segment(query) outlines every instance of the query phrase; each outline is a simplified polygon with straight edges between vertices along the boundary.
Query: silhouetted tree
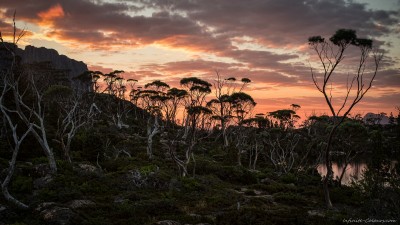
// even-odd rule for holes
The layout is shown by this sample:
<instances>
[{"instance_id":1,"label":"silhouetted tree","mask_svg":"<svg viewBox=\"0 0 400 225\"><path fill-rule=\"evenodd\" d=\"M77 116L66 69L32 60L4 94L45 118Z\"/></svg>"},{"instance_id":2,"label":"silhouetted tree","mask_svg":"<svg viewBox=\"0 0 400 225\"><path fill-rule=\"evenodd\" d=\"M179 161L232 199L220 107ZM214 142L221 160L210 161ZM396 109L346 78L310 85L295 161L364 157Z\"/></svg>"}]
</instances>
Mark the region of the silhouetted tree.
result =
<instances>
[{"instance_id":1,"label":"silhouetted tree","mask_svg":"<svg viewBox=\"0 0 400 225\"><path fill-rule=\"evenodd\" d=\"M329 193L328 182L332 177L333 173L330 155L332 141L338 127L344 120L356 104L359 103L372 86L372 83L377 73L379 65L383 55L373 51L373 68L367 71L372 74L370 78L366 78L366 71L367 61L372 50L372 40L366 39L358 38L354 30L340 29L327 41L320 36L313 36L308 39L309 45L315 52L322 67L322 81L319 80L316 72L311 66L311 71L312 79L318 91L322 93L332 115L334 124L331 129L325 150L325 162L327 169L327 173L323 180L324 192L326 204L327 208L332 208L332 205ZM347 83L347 89L345 93L345 97L341 105L336 110L333 104L332 85L329 87L340 63L345 59L345 52L352 46L357 47L360 51L360 57L358 62L356 71L352 78ZM350 101L350 95L353 90L355 97Z\"/></svg>"}]
</instances>

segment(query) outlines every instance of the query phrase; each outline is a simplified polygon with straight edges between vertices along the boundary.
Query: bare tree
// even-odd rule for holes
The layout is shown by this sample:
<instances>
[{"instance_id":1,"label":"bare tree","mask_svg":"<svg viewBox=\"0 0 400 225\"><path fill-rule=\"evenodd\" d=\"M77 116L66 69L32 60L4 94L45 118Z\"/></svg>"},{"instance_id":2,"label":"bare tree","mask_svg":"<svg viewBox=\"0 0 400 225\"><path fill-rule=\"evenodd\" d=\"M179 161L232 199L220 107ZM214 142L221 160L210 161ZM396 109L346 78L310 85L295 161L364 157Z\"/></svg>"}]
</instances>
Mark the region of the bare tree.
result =
<instances>
[{"instance_id":1,"label":"bare tree","mask_svg":"<svg viewBox=\"0 0 400 225\"><path fill-rule=\"evenodd\" d=\"M327 41L320 36L313 36L308 39L310 47L317 53L318 60L322 67L320 71L322 71L322 81L319 80L317 73L310 65L311 71L312 79L318 91L322 93L332 115L334 123L330 132L325 150L325 162L327 169L327 173L323 180L324 193L327 208L332 208L332 205L329 193L328 182L333 177L332 165L330 155L332 141L338 127L344 120L357 103L359 103L372 86L373 81L377 73L383 55L372 50L372 40L357 38L355 30L340 29ZM336 73L338 66L344 59L346 50L351 46L359 47L360 55L356 71L351 79L348 77L344 100L336 109L333 103L332 90L333 89L332 80ZM367 69L367 62L372 51L373 55L373 64L372 69ZM354 97L351 100L351 93L354 93ZM367 77L368 71L371 76Z\"/></svg>"},{"instance_id":2,"label":"bare tree","mask_svg":"<svg viewBox=\"0 0 400 225\"><path fill-rule=\"evenodd\" d=\"M19 134L17 127L19 122L12 119L12 115L18 112L14 109L8 107L4 100L8 94L16 95L13 94L18 83L18 78L15 76L14 71L16 68L16 56L15 52L19 41L25 34L24 30L21 31L17 37L16 33L17 29L15 23L15 16L16 12L14 12L13 21L13 42L11 46L9 45L7 46L4 42L1 31L0 32L0 39L1 47L5 49L11 56L11 61L10 68L5 72L0 74L0 88L1 93L0 98L0 111L2 115L6 126L8 125L9 129L11 130L13 143L10 143L11 148L12 152L12 157L9 162L9 166L7 170L7 174L5 178L1 183L2 192L6 200L12 203L18 207L24 209L28 208L28 206L18 200L9 193L8 188L15 170L16 161L19 153L20 147L22 143L27 136L32 130L33 125L30 123L28 123L22 134Z\"/></svg>"},{"instance_id":3,"label":"bare tree","mask_svg":"<svg viewBox=\"0 0 400 225\"><path fill-rule=\"evenodd\" d=\"M15 113L24 124L28 127L32 127L31 132L39 143L48 159L50 168L52 173L57 173L57 167L53 151L48 144L47 135L45 127L45 116L43 104L43 90L37 86L33 75L28 73L18 74L15 73L16 69L16 52L18 41L24 36L25 32L23 29L18 36L16 35L15 14L14 12L13 25L13 39L12 48L6 47L0 31L0 40L3 46L12 56L12 61L11 68L8 75L3 77L4 83L8 83L9 90L12 94L13 102L13 108L8 111ZM22 87L19 77L23 75L25 76L26 82L25 87ZM30 99L26 99L29 94Z\"/></svg>"},{"instance_id":4,"label":"bare tree","mask_svg":"<svg viewBox=\"0 0 400 225\"><path fill-rule=\"evenodd\" d=\"M211 99L206 105L213 111L214 117L220 124L225 148L229 145L228 136L226 131L230 120L232 118L231 113L231 105L229 99L229 97L234 88L233 87L233 83L237 79L232 77L225 79L223 79L218 71L216 71L216 78L214 82L214 87L215 99Z\"/></svg>"},{"instance_id":5,"label":"bare tree","mask_svg":"<svg viewBox=\"0 0 400 225\"><path fill-rule=\"evenodd\" d=\"M59 114L57 124L56 139L52 139L56 142L60 144L64 154L65 160L71 163L70 149L71 143L77 132L85 125L89 124L93 118L101 112L95 103L93 98L91 98L87 95L83 95L75 91L68 87L59 85L52 85L44 92L44 97L49 103L53 107L57 105L59 110Z\"/></svg>"},{"instance_id":6,"label":"bare tree","mask_svg":"<svg viewBox=\"0 0 400 225\"><path fill-rule=\"evenodd\" d=\"M12 89L7 79L8 74L0 74L4 78L1 81L0 109L2 116L6 119L6 123L11 131L13 143L10 143L11 148L12 152L12 157L9 163L9 167L7 171L7 175L1 184L2 191L4 198L12 203L18 207L25 209L29 207L15 198L9 193L8 188L15 170L16 160L22 143L26 137L32 130L32 125L29 125L22 133L22 135L18 133L17 126L18 128L18 122L12 120L13 110L9 109L6 105L4 101L6 94Z\"/></svg>"},{"instance_id":7,"label":"bare tree","mask_svg":"<svg viewBox=\"0 0 400 225\"><path fill-rule=\"evenodd\" d=\"M196 106L191 108L187 112L191 117L189 129L187 136L185 127L174 130L170 130L164 133L162 143L164 147L168 152L172 159L178 167L180 172L180 176L184 177L188 175L188 166L191 160L195 161L194 150L195 146L203 139L209 136L209 134L203 130L198 129L200 122L204 120L202 118L212 113L210 109L200 106ZM195 169L193 173L195 173Z\"/></svg>"},{"instance_id":8,"label":"bare tree","mask_svg":"<svg viewBox=\"0 0 400 225\"><path fill-rule=\"evenodd\" d=\"M279 129L275 128L275 132L264 133L264 140L268 146L269 152L268 156L275 167L278 171L285 174L289 172L293 169L295 162L295 150L298 144L301 136L297 134L292 131L286 131Z\"/></svg>"}]
</instances>

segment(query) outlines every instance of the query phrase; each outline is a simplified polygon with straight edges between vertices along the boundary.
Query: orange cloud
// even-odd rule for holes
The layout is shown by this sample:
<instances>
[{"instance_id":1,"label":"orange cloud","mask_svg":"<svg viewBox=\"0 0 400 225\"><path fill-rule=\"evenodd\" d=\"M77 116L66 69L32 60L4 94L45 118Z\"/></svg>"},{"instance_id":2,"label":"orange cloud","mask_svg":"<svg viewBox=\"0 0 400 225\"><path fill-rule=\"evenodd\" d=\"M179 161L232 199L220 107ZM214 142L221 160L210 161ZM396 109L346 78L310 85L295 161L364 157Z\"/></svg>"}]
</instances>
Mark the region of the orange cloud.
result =
<instances>
[{"instance_id":1,"label":"orange cloud","mask_svg":"<svg viewBox=\"0 0 400 225\"><path fill-rule=\"evenodd\" d=\"M43 25L52 25L54 20L55 19L64 17L65 15L64 11L61 5L59 4L57 4L45 11L40 12L37 14L40 19L41 17L41 22L38 24Z\"/></svg>"}]
</instances>

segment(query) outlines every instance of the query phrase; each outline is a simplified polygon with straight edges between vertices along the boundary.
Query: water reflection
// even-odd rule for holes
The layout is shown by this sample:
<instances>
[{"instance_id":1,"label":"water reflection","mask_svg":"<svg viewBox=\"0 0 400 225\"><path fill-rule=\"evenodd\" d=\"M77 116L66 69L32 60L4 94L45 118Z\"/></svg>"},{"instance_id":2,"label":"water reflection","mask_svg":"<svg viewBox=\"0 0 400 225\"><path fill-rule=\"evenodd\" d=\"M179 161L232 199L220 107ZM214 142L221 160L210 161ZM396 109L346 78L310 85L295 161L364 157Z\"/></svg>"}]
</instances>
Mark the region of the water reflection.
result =
<instances>
[{"instance_id":1,"label":"water reflection","mask_svg":"<svg viewBox=\"0 0 400 225\"><path fill-rule=\"evenodd\" d=\"M357 161L348 164L345 172L342 179L341 184L346 185L350 185L353 181L357 182L363 179L363 175L364 173L367 169L367 163L364 161ZM340 177L345 166L345 164L343 163L333 162L332 167L334 175L334 179L336 180ZM399 173L396 170L396 166L398 162L397 160L391 160L386 166L387 173L389 174L393 174L394 175ZM321 176L325 176L327 172L325 164L319 164L317 167L318 172Z\"/></svg>"},{"instance_id":2,"label":"water reflection","mask_svg":"<svg viewBox=\"0 0 400 225\"><path fill-rule=\"evenodd\" d=\"M366 172L367 166L368 165L364 162L355 162L348 164L345 172L342 179L341 184L346 185L348 185L353 181L357 182L363 179L363 174L365 170ZM334 174L334 178L337 179L340 177L345 166L345 164L343 163L339 163L333 162L332 165L333 172ZM324 164L319 164L317 168L318 171L321 176L325 176L327 172L326 167Z\"/></svg>"}]
</instances>

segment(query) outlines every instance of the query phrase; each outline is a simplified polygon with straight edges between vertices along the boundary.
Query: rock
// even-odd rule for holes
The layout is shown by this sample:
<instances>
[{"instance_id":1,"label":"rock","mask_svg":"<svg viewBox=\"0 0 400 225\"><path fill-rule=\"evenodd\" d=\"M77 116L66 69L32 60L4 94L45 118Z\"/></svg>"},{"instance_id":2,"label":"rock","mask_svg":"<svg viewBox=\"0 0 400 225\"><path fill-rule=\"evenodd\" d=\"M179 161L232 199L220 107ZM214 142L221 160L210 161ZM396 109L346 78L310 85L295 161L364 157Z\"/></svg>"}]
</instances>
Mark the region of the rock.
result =
<instances>
[{"instance_id":1,"label":"rock","mask_svg":"<svg viewBox=\"0 0 400 225\"><path fill-rule=\"evenodd\" d=\"M197 223L199 224L195 224L198 225L212 225L208 223ZM186 225L193 225L191 224L183 224Z\"/></svg>"},{"instance_id":2,"label":"rock","mask_svg":"<svg viewBox=\"0 0 400 225\"><path fill-rule=\"evenodd\" d=\"M189 216L197 218L201 218L202 216L198 214L191 213L190 215L189 213Z\"/></svg>"},{"instance_id":3,"label":"rock","mask_svg":"<svg viewBox=\"0 0 400 225\"><path fill-rule=\"evenodd\" d=\"M97 205L95 204L96 203L90 200L74 200L68 203L69 208L75 209L79 208L83 208Z\"/></svg>"},{"instance_id":4,"label":"rock","mask_svg":"<svg viewBox=\"0 0 400 225\"><path fill-rule=\"evenodd\" d=\"M254 194L257 195L261 195L262 193L262 191L256 190L254 190Z\"/></svg>"},{"instance_id":5,"label":"rock","mask_svg":"<svg viewBox=\"0 0 400 225\"><path fill-rule=\"evenodd\" d=\"M50 207L56 204L55 202L45 202L40 204L34 209L39 212L40 212L45 209Z\"/></svg>"},{"instance_id":6,"label":"rock","mask_svg":"<svg viewBox=\"0 0 400 225\"><path fill-rule=\"evenodd\" d=\"M33 183L34 188L37 189L41 189L45 187L51 182L53 181L53 177L49 174L47 175L34 180Z\"/></svg>"},{"instance_id":7,"label":"rock","mask_svg":"<svg viewBox=\"0 0 400 225\"><path fill-rule=\"evenodd\" d=\"M114 203L117 204L121 204L127 201L128 201L128 200L120 196L116 196L114 199Z\"/></svg>"},{"instance_id":8,"label":"rock","mask_svg":"<svg viewBox=\"0 0 400 225\"><path fill-rule=\"evenodd\" d=\"M243 186L240 190L240 192L244 192L248 191L248 189L244 187Z\"/></svg>"},{"instance_id":9,"label":"rock","mask_svg":"<svg viewBox=\"0 0 400 225\"><path fill-rule=\"evenodd\" d=\"M269 178L263 178L265 179L261 179L260 182L264 184L270 184L277 183L275 181Z\"/></svg>"},{"instance_id":10,"label":"rock","mask_svg":"<svg viewBox=\"0 0 400 225\"><path fill-rule=\"evenodd\" d=\"M56 203L52 202L45 202L40 204L39 204L35 209L46 222L56 225L71 225L76 224L77 218L78 220L78 215L71 210L70 208L59 206Z\"/></svg>"},{"instance_id":11,"label":"rock","mask_svg":"<svg viewBox=\"0 0 400 225\"><path fill-rule=\"evenodd\" d=\"M0 206L0 221L4 219L6 216L5 217L7 210L7 208L5 206L1 205ZM1 221L0 224L1 225L2 225Z\"/></svg>"},{"instance_id":12,"label":"rock","mask_svg":"<svg viewBox=\"0 0 400 225\"><path fill-rule=\"evenodd\" d=\"M33 168L34 175L38 177L43 177L49 174L51 174L51 172L50 168L48 164L43 163L41 164L35 165Z\"/></svg>"},{"instance_id":13,"label":"rock","mask_svg":"<svg viewBox=\"0 0 400 225\"><path fill-rule=\"evenodd\" d=\"M164 221L159 221L154 224L156 225L181 225L180 223L175 221L169 220L162 220Z\"/></svg>"},{"instance_id":14,"label":"rock","mask_svg":"<svg viewBox=\"0 0 400 225\"><path fill-rule=\"evenodd\" d=\"M45 221L59 225L66 225L73 224L72 222L73 218L77 216L71 209L64 207L55 206L48 209L43 210L40 214Z\"/></svg>"},{"instance_id":15,"label":"rock","mask_svg":"<svg viewBox=\"0 0 400 225\"><path fill-rule=\"evenodd\" d=\"M307 211L307 212L309 216L314 216L325 217L325 212L324 212L317 210L311 210Z\"/></svg>"},{"instance_id":16,"label":"rock","mask_svg":"<svg viewBox=\"0 0 400 225\"><path fill-rule=\"evenodd\" d=\"M74 166L74 170L83 175L94 175L99 177L102 176L102 171L98 168L97 167L90 164L84 163L79 163L75 168Z\"/></svg>"},{"instance_id":17,"label":"rock","mask_svg":"<svg viewBox=\"0 0 400 225\"><path fill-rule=\"evenodd\" d=\"M0 206L0 213L1 213L7 209L5 206L1 205Z\"/></svg>"}]
</instances>

